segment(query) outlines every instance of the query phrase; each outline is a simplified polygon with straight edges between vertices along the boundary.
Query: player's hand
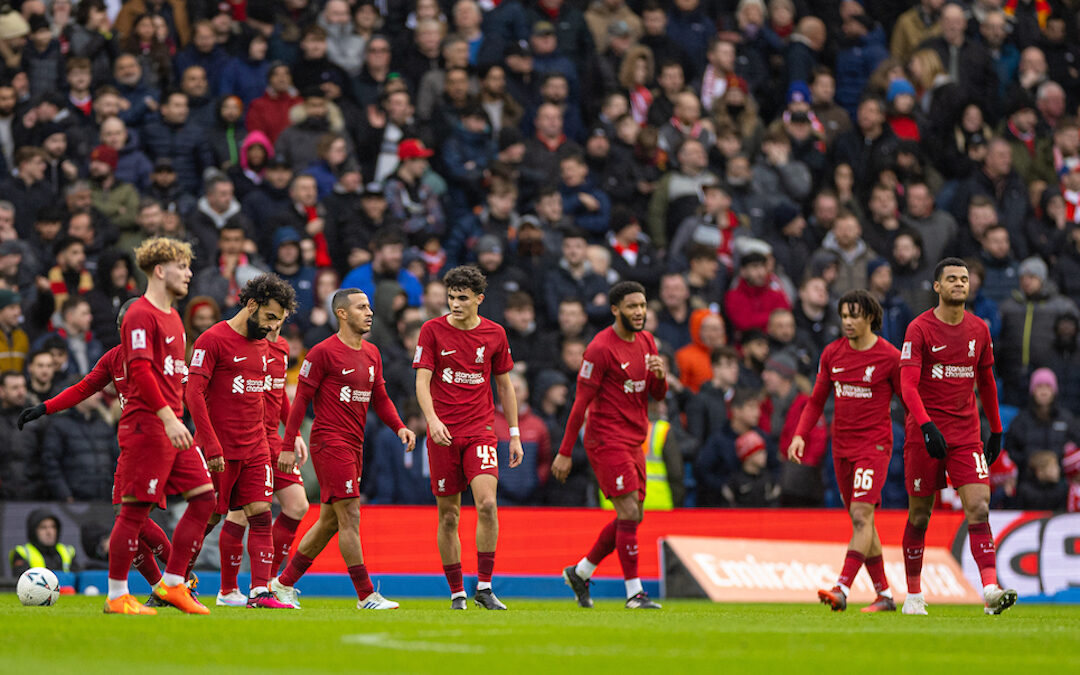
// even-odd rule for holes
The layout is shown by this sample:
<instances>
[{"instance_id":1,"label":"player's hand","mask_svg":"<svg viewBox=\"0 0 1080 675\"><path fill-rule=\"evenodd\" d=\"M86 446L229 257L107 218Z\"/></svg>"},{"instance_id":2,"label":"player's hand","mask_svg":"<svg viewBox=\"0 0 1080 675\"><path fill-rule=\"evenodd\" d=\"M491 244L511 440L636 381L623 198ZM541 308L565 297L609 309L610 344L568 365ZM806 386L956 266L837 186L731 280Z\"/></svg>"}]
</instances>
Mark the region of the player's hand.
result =
<instances>
[{"instance_id":1,"label":"player's hand","mask_svg":"<svg viewBox=\"0 0 1080 675\"><path fill-rule=\"evenodd\" d=\"M572 466L572 462L571 457L560 454L557 454L552 464L552 475L561 483L565 483L570 473Z\"/></svg>"},{"instance_id":2,"label":"player's hand","mask_svg":"<svg viewBox=\"0 0 1080 675\"><path fill-rule=\"evenodd\" d=\"M183 449L187 449L193 445L193 439L192 435L185 425L174 416L169 420L164 422L165 432L170 442L174 448Z\"/></svg>"},{"instance_id":3,"label":"player's hand","mask_svg":"<svg viewBox=\"0 0 1080 675\"><path fill-rule=\"evenodd\" d=\"M406 451L410 452L414 450L416 443L416 434L411 429L403 428L398 431L398 436L406 447Z\"/></svg>"},{"instance_id":4,"label":"player's hand","mask_svg":"<svg viewBox=\"0 0 1080 675\"><path fill-rule=\"evenodd\" d=\"M449 446L453 438L444 423L437 419L428 424L428 434L438 445L445 446Z\"/></svg>"},{"instance_id":5,"label":"player's hand","mask_svg":"<svg viewBox=\"0 0 1080 675\"><path fill-rule=\"evenodd\" d=\"M524 456L524 452L521 441L520 436L511 436L509 443L509 467L514 468L518 466L522 463Z\"/></svg>"},{"instance_id":6,"label":"player's hand","mask_svg":"<svg viewBox=\"0 0 1080 675\"><path fill-rule=\"evenodd\" d=\"M797 464L801 464L805 448L805 440L800 436L796 435L793 438L787 450L787 454L788 460Z\"/></svg>"},{"instance_id":7,"label":"player's hand","mask_svg":"<svg viewBox=\"0 0 1080 675\"><path fill-rule=\"evenodd\" d=\"M928 453L932 458L941 460L946 458L947 444L942 434L935 424L931 421L921 426L925 445Z\"/></svg>"},{"instance_id":8,"label":"player's hand","mask_svg":"<svg viewBox=\"0 0 1080 675\"><path fill-rule=\"evenodd\" d=\"M658 379L666 379L666 372L664 359L658 355L652 354L646 356L646 365L648 370Z\"/></svg>"},{"instance_id":9,"label":"player's hand","mask_svg":"<svg viewBox=\"0 0 1080 675\"><path fill-rule=\"evenodd\" d=\"M992 432L988 440L984 446L984 454L988 467L992 466L999 456L1001 452L1002 438L1002 434Z\"/></svg>"},{"instance_id":10,"label":"player's hand","mask_svg":"<svg viewBox=\"0 0 1080 675\"><path fill-rule=\"evenodd\" d=\"M296 466L296 452L284 450L279 455L278 464L278 468L281 472L291 474Z\"/></svg>"},{"instance_id":11,"label":"player's hand","mask_svg":"<svg viewBox=\"0 0 1080 675\"><path fill-rule=\"evenodd\" d=\"M225 461L223 456L219 456L206 459L208 469L211 472L220 473L225 470Z\"/></svg>"},{"instance_id":12,"label":"player's hand","mask_svg":"<svg viewBox=\"0 0 1080 675\"><path fill-rule=\"evenodd\" d=\"M294 442L294 451L296 458L296 468L298 469L303 467L309 459L309 454L307 444L299 434Z\"/></svg>"},{"instance_id":13,"label":"player's hand","mask_svg":"<svg viewBox=\"0 0 1080 675\"><path fill-rule=\"evenodd\" d=\"M43 403L30 407L26 408L20 412L17 421L17 428L21 431L27 423L39 418L46 414L46 407Z\"/></svg>"}]
</instances>

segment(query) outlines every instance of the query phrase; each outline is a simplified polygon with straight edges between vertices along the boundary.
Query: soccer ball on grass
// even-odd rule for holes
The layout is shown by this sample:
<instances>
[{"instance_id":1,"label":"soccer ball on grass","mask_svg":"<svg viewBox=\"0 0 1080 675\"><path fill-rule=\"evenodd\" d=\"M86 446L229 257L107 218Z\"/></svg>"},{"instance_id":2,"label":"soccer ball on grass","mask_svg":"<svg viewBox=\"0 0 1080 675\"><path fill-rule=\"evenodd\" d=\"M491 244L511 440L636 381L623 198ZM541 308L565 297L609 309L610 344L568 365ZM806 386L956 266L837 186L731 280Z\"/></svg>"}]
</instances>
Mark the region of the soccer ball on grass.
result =
<instances>
[{"instance_id":1,"label":"soccer ball on grass","mask_svg":"<svg viewBox=\"0 0 1080 675\"><path fill-rule=\"evenodd\" d=\"M23 606L50 606L56 603L60 594L59 581L53 572L45 568L29 568L20 576L17 586L17 594Z\"/></svg>"}]
</instances>

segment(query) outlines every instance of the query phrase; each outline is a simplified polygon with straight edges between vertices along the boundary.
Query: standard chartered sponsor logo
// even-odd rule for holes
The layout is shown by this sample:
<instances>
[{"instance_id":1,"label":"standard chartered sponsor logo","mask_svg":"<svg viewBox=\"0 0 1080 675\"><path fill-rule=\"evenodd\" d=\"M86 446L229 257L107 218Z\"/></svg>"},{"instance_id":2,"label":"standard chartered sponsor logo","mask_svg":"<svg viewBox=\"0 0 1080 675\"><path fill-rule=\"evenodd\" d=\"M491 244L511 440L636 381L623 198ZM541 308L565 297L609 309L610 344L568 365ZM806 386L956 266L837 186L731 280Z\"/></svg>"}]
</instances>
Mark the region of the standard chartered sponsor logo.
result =
<instances>
[{"instance_id":1,"label":"standard chartered sponsor logo","mask_svg":"<svg viewBox=\"0 0 1080 675\"><path fill-rule=\"evenodd\" d=\"M868 399L872 398L872 388L862 386L835 382L834 384L835 396L838 398L851 398Z\"/></svg>"},{"instance_id":2,"label":"standard chartered sponsor logo","mask_svg":"<svg viewBox=\"0 0 1080 675\"><path fill-rule=\"evenodd\" d=\"M344 403L355 402L365 403L370 401L371 395L371 390L353 390L350 386L346 385L341 387L339 394L339 401Z\"/></svg>"},{"instance_id":3,"label":"standard chartered sponsor logo","mask_svg":"<svg viewBox=\"0 0 1080 675\"><path fill-rule=\"evenodd\" d=\"M959 366L940 364L934 364L931 368L931 375L932 379L952 379L956 378L969 379L974 379L974 366L969 365L965 366Z\"/></svg>"},{"instance_id":4,"label":"standard chartered sponsor logo","mask_svg":"<svg viewBox=\"0 0 1080 675\"><path fill-rule=\"evenodd\" d=\"M242 375L236 375L232 381L232 393L238 394L251 393L260 393L265 391L266 383L264 379L251 379L245 380Z\"/></svg>"},{"instance_id":5,"label":"standard chartered sponsor logo","mask_svg":"<svg viewBox=\"0 0 1080 675\"><path fill-rule=\"evenodd\" d=\"M481 385L486 381L483 373L474 373L459 371L455 371L450 368L446 368L441 372L442 381L449 384Z\"/></svg>"}]
</instances>

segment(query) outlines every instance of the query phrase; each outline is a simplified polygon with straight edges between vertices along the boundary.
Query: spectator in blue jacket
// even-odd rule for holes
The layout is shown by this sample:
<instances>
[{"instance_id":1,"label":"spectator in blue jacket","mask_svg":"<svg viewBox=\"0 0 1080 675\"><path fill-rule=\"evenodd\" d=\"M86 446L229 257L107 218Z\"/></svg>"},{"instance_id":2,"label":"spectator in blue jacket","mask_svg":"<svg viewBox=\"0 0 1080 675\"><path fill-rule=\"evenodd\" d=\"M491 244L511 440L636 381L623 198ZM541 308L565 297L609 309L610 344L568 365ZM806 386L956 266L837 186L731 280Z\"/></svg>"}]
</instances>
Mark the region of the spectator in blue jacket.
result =
<instances>
[{"instance_id":1,"label":"spectator in blue jacket","mask_svg":"<svg viewBox=\"0 0 1080 675\"><path fill-rule=\"evenodd\" d=\"M405 242L397 228L387 228L375 234L372 240L372 260L355 268L345 277L341 284L341 288L357 288L366 293L374 306L376 287L380 281L387 280L396 281L406 293L409 306L418 307L422 304L423 285L413 274L403 267L404 250Z\"/></svg>"},{"instance_id":2,"label":"spectator in blue jacket","mask_svg":"<svg viewBox=\"0 0 1080 675\"><path fill-rule=\"evenodd\" d=\"M434 504L435 500L431 490L430 471L427 454L423 449L426 437L426 423L416 399L411 399L403 405L403 421L417 436L417 450L408 453L395 433L381 424L373 439L374 492L371 496L371 504Z\"/></svg>"},{"instance_id":3,"label":"spectator in blue jacket","mask_svg":"<svg viewBox=\"0 0 1080 675\"><path fill-rule=\"evenodd\" d=\"M549 270L542 285L548 318L551 324L556 324L558 320L560 301L569 298L580 300L584 305L590 321L597 325L608 325L611 320L611 312L607 297L608 284L605 279L594 271L587 257L588 244L585 232L579 228L575 227L564 231L561 249L562 254L554 268Z\"/></svg>"},{"instance_id":4,"label":"spectator in blue jacket","mask_svg":"<svg viewBox=\"0 0 1080 675\"><path fill-rule=\"evenodd\" d=\"M608 229L611 209L611 201L607 194L594 185L585 157L578 153L564 155L560 161L561 182L559 189L563 202L564 213L573 218L577 226L586 231L592 243L604 243Z\"/></svg>"},{"instance_id":5,"label":"spectator in blue jacket","mask_svg":"<svg viewBox=\"0 0 1080 675\"><path fill-rule=\"evenodd\" d=\"M479 104L471 104L463 111L459 125L455 125L450 137L442 146L441 159L441 175L449 182L452 215L459 215L468 212L483 201L484 193L485 172L498 154L498 145L492 135L487 114Z\"/></svg>"},{"instance_id":6,"label":"spectator in blue jacket","mask_svg":"<svg viewBox=\"0 0 1080 675\"><path fill-rule=\"evenodd\" d=\"M172 91L164 97L158 118L148 123L142 131L141 140L144 151L153 160L164 158L170 159L181 189L192 194L197 194L202 184L202 174L205 169L214 166L212 153L202 128L189 123L188 96L181 91Z\"/></svg>"},{"instance_id":7,"label":"spectator in blue jacket","mask_svg":"<svg viewBox=\"0 0 1080 675\"><path fill-rule=\"evenodd\" d=\"M846 0L841 5L842 22L841 27L842 37L836 59L836 102L847 110L854 119L859 101L869 79L879 64L889 56L884 30L865 11L862 5L854 0Z\"/></svg>"},{"instance_id":8,"label":"spectator in blue jacket","mask_svg":"<svg viewBox=\"0 0 1080 675\"><path fill-rule=\"evenodd\" d=\"M700 0L675 0L668 17L667 33L675 45L681 48L685 56L683 60L684 66L688 64L693 68L685 73L686 81L694 81L699 78L704 67L704 59L700 56L707 53L709 41L716 33L715 22L709 19L702 7Z\"/></svg>"},{"instance_id":9,"label":"spectator in blue jacket","mask_svg":"<svg viewBox=\"0 0 1080 675\"><path fill-rule=\"evenodd\" d=\"M765 437L764 433L757 428L762 400L760 391L737 388L728 405L729 417L716 432L709 436L700 450L694 463L694 473L698 488L696 502L696 506L725 506L726 502L723 496L723 488L741 465L736 453L736 441L739 436L750 431L756 431Z\"/></svg>"},{"instance_id":10,"label":"spectator in blue jacket","mask_svg":"<svg viewBox=\"0 0 1080 675\"><path fill-rule=\"evenodd\" d=\"M264 93L271 63L267 59L268 42L261 33L250 33L240 39L238 55L229 59L220 76L220 92L239 96L243 100L245 108L255 99Z\"/></svg>"},{"instance_id":11,"label":"spectator in blue jacket","mask_svg":"<svg viewBox=\"0 0 1080 675\"><path fill-rule=\"evenodd\" d=\"M286 226L278 228L274 234L274 245L275 257L273 271L292 286L296 293L297 307L294 314L301 325L305 324L306 320L315 304L314 295L315 269L304 264L301 254L301 235L295 228Z\"/></svg>"},{"instance_id":12,"label":"spectator in blue jacket","mask_svg":"<svg viewBox=\"0 0 1080 675\"><path fill-rule=\"evenodd\" d=\"M191 43L177 54L174 60L174 73L184 73L190 66L201 66L207 74L212 95L219 95L223 91L221 87L221 77L230 59L226 51L217 42L217 38L212 23L207 20L196 22L193 28L193 35Z\"/></svg>"}]
</instances>

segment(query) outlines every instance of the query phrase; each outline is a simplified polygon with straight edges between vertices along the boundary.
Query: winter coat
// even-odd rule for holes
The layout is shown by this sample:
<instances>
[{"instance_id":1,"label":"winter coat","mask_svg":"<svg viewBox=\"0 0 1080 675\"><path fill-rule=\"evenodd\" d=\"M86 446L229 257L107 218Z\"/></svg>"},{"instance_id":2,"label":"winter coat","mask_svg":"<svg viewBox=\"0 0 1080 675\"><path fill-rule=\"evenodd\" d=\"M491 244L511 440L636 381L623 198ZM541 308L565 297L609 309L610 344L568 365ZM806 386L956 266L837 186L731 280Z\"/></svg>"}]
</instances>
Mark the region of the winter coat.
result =
<instances>
[{"instance_id":1,"label":"winter coat","mask_svg":"<svg viewBox=\"0 0 1080 675\"><path fill-rule=\"evenodd\" d=\"M900 348L904 340L907 326L913 318L913 313L906 303L896 293L891 293L881 303L883 311L882 327L879 334L895 347Z\"/></svg>"},{"instance_id":2,"label":"winter coat","mask_svg":"<svg viewBox=\"0 0 1080 675\"><path fill-rule=\"evenodd\" d=\"M581 278L575 278L564 260L560 259L557 265L550 269L545 277L543 288L544 307L551 325L557 325L559 302L565 298L576 298L583 302L590 321L598 325L610 323L611 311L606 301L601 305L595 305L592 300L599 294L606 296L609 286L603 277L594 272L586 261L586 270Z\"/></svg>"},{"instance_id":3,"label":"winter coat","mask_svg":"<svg viewBox=\"0 0 1080 675\"><path fill-rule=\"evenodd\" d=\"M91 31L79 24L73 22L64 28L63 34L67 42L66 58L81 57L88 58L91 62L93 88L112 81L112 64L119 52L116 36L111 34L107 37L101 33Z\"/></svg>"},{"instance_id":4,"label":"winter coat","mask_svg":"<svg viewBox=\"0 0 1080 675\"><path fill-rule=\"evenodd\" d=\"M271 254L273 229L272 223L292 207L292 201L287 188L277 189L265 181L244 197L241 204L242 213L246 216L256 234L255 242L260 252L264 254Z\"/></svg>"},{"instance_id":5,"label":"winter coat","mask_svg":"<svg viewBox=\"0 0 1080 675\"><path fill-rule=\"evenodd\" d=\"M44 434L50 421L43 419L32 422L20 432L17 428L16 423L22 407L0 407L0 500L34 501L48 499L48 492L41 460L41 450Z\"/></svg>"},{"instance_id":6,"label":"winter coat","mask_svg":"<svg viewBox=\"0 0 1080 675\"><path fill-rule=\"evenodd\" d=\"M59 196L52 193L45 181L39 181L30 186L19 176L11 176L0 183L0 193L5 201L11 202L15 208L14 225L20 239L28 239L34 231L34 225L38 211L43 207L54 204Z\"/></svg>"},{"instance_id":7,"label":"winter coat","mask_svg":"<svg viewBox=\"0 0 1080 675\"><path fill-rule=\"evenodd\" d=\"M85 415L76 409L71 409L53 417L45 436L45 441L42 451L43 471L53 499L61 500L74 499L81 501L107 501L111 499L113 476L119 451L114 429L96 410Z\"/></svg>"},{"instance_id":8,"label":"winter coat","mask_svg":"<svg viewBox=\"0 0 1080 675\"><path fill-rule=\"evenodd\" d=\"M435 499L431 491L430 478L430 471L426 454L406 453L397 434L385 426L380 425L373 438L373 477L374 493L371 497L371 504L435 504Z\"/></svg>"},{"instance_id":9,"label":"winter coat","mask_svg":"<svg viewBox=\"0 0 1080 675\"><path fill-rule=\"evenodd\" d=\"M692 65L693 72L685 72L686 82L693 82L700 76L704 66L701 56L707 53L709 42L716 33L716 23L709 19L704 10L699 7L689 12L685 12L673 7L668 13L667 34L676 46L681 49L685 60Z\"/></svg>"},{"instance_id":10,"label":"winter coat","mask_svg":"<svg viewBox=\"0 0 1080 675\"><path fill-rule=\"evenodd\" d=\"M988 298L996 303L1000 304L1008 300L1019 287L1019 264L1011 257L1000 259L994 258L984 251L978 256L985 268L985 276L980 291Z\"/></svg>"},{"instance_id":11,"label":"winter coat","mask_svg":"<svg viewBox=\"0 0 1080 675\"><path fill-rule=\"evenodd\" d=\"M192 195L200 194L202 190L202 175L204 170L214 166L213 155L204 130L194 124L175 125L166 122L159 117L146 124L141 134L141 140L144 151L151 160L165 157L172 159L178 182L182 190Z\"/></svg>"},{"instance_id":12,"label":"winter coat","mask_svg":"<svg viewBox=\"0 0 1080 675\"><path fill-rule=\"evenodd\" d=\"M266 89L267 80L270 67L270 62L265 59L258 61L253 61L245 56L239 57L231 57L225 65L220 78L220 86L221 92L238 96L242 99L246 108L256 99L263 95Z\"/></svg>"},{"instance_id":13,"label":"winter coat","mask_svg":"<svg viewBox=\"0 0 1080 675\"><path fill-rule=\"evenodd\" d=\"M981 103L986 109L987 118L992 121L997 119L998 112L996 104L999 84L995 67L987 49L980 44L967 38L959 50L958 58L959 84L970 99ZM947 71L949 67L949 46L944 37L938 36L924 41L918 48L930 48L937 52Z\"/></svg>"},{"instance_id":14,"label":"winter coat","mask_svg":"<svg viewBox=\"0 0 1080 675\"><path fill-rule=\"evenodd\" d=\"M193 66L200 66L205 70L212 96L232 93L221 88L222 75L230 60L228 53L221 46L215 45L208 55L198 51L193 43L178 53L174 60L174 72L177 78L181 78L186 69Z\"/></svg>"},{"instance_id":15,"label":"winter coat","mask_svg":"<svg viewBox=\"0 0 1080 675\"><path fill-rule=\"evenodd\" d=\"M301 110L298 115L301 119L282 131L275 143L275 151L277 155L285 159L296 172L318 160L318 145L322 136L333 131L329 122L326 118L304 118ZM346 139L349 146L351 152L351 141Z\"/></svg>"},{"instance_id":16,"label":"winter coat","mask_svg":"<svg viewBox=\"0 0 1080 675\"><path fill-rule=\"evenodd\" d=\"M272 143L276 143L278 136L291 124L289 112L293 107L303 103L303 98L299 96L295 90L282 94L274 94L267 88L263 94L252 101L247 111L246 126L249 131L259 130L266 134Z\"/></svg>"},{"instance_id":17,"label":"winter coat","mask_svg":"<svg viewBox=\"0 0 1080 675\"><path fill-rule=\"evenodd\" d=\"M140 150L138 137L134 132L129 130L128 140L124 147L118 151L119 158L117 168L113 175L119 181L133 185L141 194L149 184L150 176L153 169L153 164L146 155Z\"/></svg>"},{"instance_id":18,"label":"winter coat","mask_svg":"<svg viewBox=\"0 0 1080 675\"><path fill-rule=\"evenodd\" d=\"M32 43L28 41L22 52L22 69L28 76L31 94L36 95L45 92L62 90L65 83L64 57L59 40L53 39L43 52L38 52Z\"/></svg>"},{"instance_id":19,"label":"winter coat","mask_svg":"<svg viewBox=\"0 0 1080 675\"><path fill-rule=\"evenodd\" d=\"M702 385L712 378L713 372L711 360L712 348L703 343L700 335L701 325L705 318L716 313L709 309L697 309L691 313L689 324L691 339L691 344L684 346L675 352L675 360L682 384L696 395Z\"/></svg>"},{"instance_id":20,"label":"winter coat","mask_svg":"<svg viewBox=\"0 0 1080 675\"><path fill-rule=\"evenodd\" d=\"M591 243L598 243L602 241L608 230L611 210L611 201L607 194L595 186L590 175L580 186L572 187L560 183L559 189L562 199L564 213L574 218L576 225L587 232ZM591 211L585 207L580 197L580 193L589 194L599 202L597 210Z\"/></svg>"},{"instance_id":21,"label":"winter coat","mask_svg":"<svg viewBox=\"0 0 1080 675\"><path fill-rule=\"evenodd\" d=\"M769 283L760 287L751 286L745 279L740 278L736 286L727 292L724 298L724 306L730 329L740 334L751 329L765 330L770 313L776 309L791 309L790 301L780 288Z\"/></svg>"},{"instance_id":22,"label":"winter coat","mask_svg":"<svg viewBox=\"0 0 1080 675\"><path fill-rule=\"evenodd\" d=\"M870 77L879 64L889 56L886 46L885 32L880 25L875 25L873 29L863 36L853 41L845 40L840 46L836 56L836 88L835 101L847 110L854 120L860 98Z\"/></svg>"},{"instance_id":23,"label":"winter coat","mask_svg":"<svg viewBox=\"0 0 1080 675\"><path fill-rule=\"evenodd\" d=\"M446 222L439 196L435 192L423 179L419 179L413 185L409 185L395 173L385 182L384 193L387 203L387 220L399 223L402 230L412 244L420 247L428 237L442 235L446 227Z\"/></svg>"},{"instance_id":24,"label":"winter coat","mask_svg":"<svg viewBox=\"0 0 1080 675\"><path fill-rule=\"evenodd\" d=\"M1080 444L1080 423L1071 412L1054 402L1048 419L1039 418L1033 403L1021 410L1011 422L1002 443L1020 471L1020 477L1030 476L1028 461L1031 455L1041 450L1049 450L1055 453L1060 461L1063 457L1066 444Z\"/></svg>"},{"instance_id":25,"label":"winter coat","mask_svg":"<svg viewBox=\"0 0 1080 675\"><path fill-rule=\"evenodd\" d=\"M130 271L134 273L136 268L131 254L114 248L103 252L99 259L95 275L94 288L85 295L90 304L92 316L91 332L102 344L106 351L119 344L120 338L116 323L117 315L121 306L129 299L139 295L133 284L131 288L115 288L111 280L111 271L118 261L125 260Z\"/></svg>"},{"instance_id":26,"label":"winter coat","mask_svg":"<svg viewBox=\"0 0 1080 675\"><path fill-rule=\"evenodd\" d=\"M1028 379L1033 368L1033 363L1040 355L1050 353L1055 339L1054 326L1058 316L1065 314L1080 317L1080 311L1072 300L1058 293L1053 286L1048 286L1029 298L1018 290L1014 291L1011 297L1001 304L1002 326L1000 337L995 343L997 370L1005 385L1003 391L1005 403L1021 406L1027 397Z\"/></svg>"}]
</instances>

